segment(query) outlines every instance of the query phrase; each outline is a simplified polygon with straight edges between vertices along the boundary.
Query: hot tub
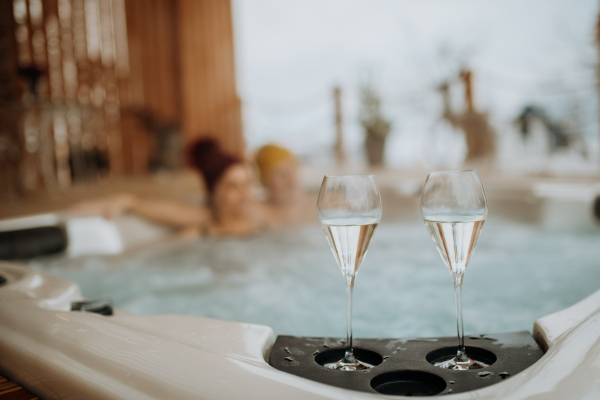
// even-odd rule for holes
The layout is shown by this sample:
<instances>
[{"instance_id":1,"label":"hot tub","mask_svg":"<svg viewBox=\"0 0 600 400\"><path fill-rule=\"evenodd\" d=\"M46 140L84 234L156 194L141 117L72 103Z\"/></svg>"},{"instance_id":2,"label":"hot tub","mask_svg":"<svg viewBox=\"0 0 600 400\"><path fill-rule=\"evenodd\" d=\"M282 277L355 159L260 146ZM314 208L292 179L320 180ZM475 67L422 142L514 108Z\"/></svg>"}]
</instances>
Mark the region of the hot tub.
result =
<instances>
[{"instance_id":1,"label":"hot tub","mask_svg":"<svg viewBox=\"0 0 600 400\"><path fill-rule=\"evenodd\" d=\"M376 396L327 386L274 370L265 362L276 333L309 336L342 336L345 325L343 280L316 220L314 224L288 232L270 233L242 239L211 239L159 244L114 256L69 258L56 256L29 261L26 267L3 263L0 272L10 280L0 292L0 352L0 366L6 374L48 398L146 398L150 399L223 398L372 398ZM600 296L599 287L600 231L593 220L561 227L548 223L541 209L551 200L528 189L531 196L501 191L490 196L490 213L464 281L465 331L470 333L530 330L537 319L533 334L549 352L531 368L493 387L453 396L460 398L502 399L507 398L592 398L600 392L597 375L600 362ZM452 282L418 216L418 197L384 192L384 216L356 282L354 324L356 337L425 337L453 335L455 326ZM69 311L71 302L83 299L82 291L86 298L111 297L118 309L114 317Z\"/></svg>"},{"instance_id":2,"label":"hot tub","mask_svg":"<svg viewBox=\"0 0 600 400\"><path fill-rule=\"evenodd\" d=\"M26 264L34 270L76 282L86 297L92 299L110 297L118 308L137 314L176 313L271 326L277 334L308 336L342 336L345 331L345 289L344 282L316 218L315 223L288 231L262 234L240 239L216 238L156 244L114 256L96 256L69 258L58 256L34 259ZM584 225L558 229L547 225L545 220L532 220L534 211L543 207L524 200L520 205L502 198L497 201L490 200L490 216L484 226L477 248L466 273L463 292L465 332L477 333L529 330L536 319L568 307L600 288L600 227L593 227L593 217ZM356 337L435 337L453 335L455 327L454 295L451 277L441 260L418 214L418 197L399 197L388 193L384 198L384 218L375 233L355 285L354 328ZM529 221L521 222L523 213L528 213Z\"/></svg>"}]
</instances>

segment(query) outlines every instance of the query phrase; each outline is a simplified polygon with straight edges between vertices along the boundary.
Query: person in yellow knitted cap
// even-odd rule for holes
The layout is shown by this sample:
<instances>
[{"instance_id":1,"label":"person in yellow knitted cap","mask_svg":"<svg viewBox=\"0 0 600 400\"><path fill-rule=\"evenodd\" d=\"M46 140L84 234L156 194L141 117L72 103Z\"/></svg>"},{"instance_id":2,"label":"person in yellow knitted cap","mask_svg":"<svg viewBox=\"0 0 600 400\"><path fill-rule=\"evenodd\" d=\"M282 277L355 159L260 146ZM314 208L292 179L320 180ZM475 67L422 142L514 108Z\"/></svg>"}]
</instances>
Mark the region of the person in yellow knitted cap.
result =
<instances>
[{"instance_id":1,"label":"person in yellow knitted cap","mask_svg":"<svg viewBox=\"0 0 600 400\"><path fill-rule=\"evenodd\" d=\"M297 159L291 152L284 148L271 144L260 147L255 156L255 162L259 170L261 182L268 192L268 198L263 204L264 211L270 226L274 228L278 228L297 224L306 220L311 210L309 200L302 189L299 177L299 168Z\"/></svg>"}]
</instances>

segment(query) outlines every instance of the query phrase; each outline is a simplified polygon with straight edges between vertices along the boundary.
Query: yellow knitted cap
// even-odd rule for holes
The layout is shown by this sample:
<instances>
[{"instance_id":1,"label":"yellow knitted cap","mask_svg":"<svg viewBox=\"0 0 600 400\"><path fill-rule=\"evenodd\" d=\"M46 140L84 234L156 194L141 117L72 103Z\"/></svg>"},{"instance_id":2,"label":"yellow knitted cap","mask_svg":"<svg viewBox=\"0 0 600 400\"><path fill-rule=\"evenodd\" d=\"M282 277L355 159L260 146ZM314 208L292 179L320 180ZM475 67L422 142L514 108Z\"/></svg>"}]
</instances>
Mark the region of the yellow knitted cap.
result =
<instances>
[{"instance_id":1,"label":"yellow knitted cap","mask_svg":"<svg viewBox=\"0 0 600 400\"><path fill-rule=\"evenodd\" d=\"M291 152L284 148L272 144L268 144L259 149L255 156L255 161L258 167L260 173L261 183L266 184L271 173L276 168L283 162L287 161L296 162L296 158Z\"/></svg>"}]
</instances>

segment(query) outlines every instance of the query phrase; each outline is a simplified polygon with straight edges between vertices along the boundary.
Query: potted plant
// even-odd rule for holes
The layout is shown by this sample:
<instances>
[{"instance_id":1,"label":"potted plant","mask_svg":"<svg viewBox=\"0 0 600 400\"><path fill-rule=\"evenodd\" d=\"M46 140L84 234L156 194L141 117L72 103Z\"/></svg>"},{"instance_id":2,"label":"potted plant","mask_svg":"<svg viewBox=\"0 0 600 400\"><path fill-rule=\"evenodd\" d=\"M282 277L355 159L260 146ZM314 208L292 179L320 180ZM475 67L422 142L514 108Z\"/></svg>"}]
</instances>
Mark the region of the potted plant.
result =
<instances>
[{"instance_id":1,"label":"potted plant","mask_svg":"<svg viewBox=\"0 0 600 400\"><path fill-rule=\"evenodd\" d=\"M383 162L386 139L390 132L391 128L390 122L385 119L381 112L381 100L379 95L371 84L366 84L361 89L361 98L360 121L365 133L365 139L364 146L369 164L371 166L382 166Z\"/></svg>"}]
</instances>

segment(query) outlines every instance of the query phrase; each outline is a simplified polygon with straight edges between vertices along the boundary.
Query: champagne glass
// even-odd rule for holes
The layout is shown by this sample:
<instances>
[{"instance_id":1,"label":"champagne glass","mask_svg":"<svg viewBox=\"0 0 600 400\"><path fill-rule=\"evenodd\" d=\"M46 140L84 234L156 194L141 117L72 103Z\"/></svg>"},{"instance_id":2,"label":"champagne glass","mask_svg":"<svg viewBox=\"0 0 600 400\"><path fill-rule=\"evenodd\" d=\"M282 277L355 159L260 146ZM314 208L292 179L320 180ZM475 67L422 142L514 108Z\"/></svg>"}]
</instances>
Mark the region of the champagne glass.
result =
<instances>
[{"instance_id":1,"label":"champagne glass","mask_svg":"<svg viewBox=\"0 0 600 400\"><path fill-rule=\"evenodd\" d=\"M483 187L476 170L468 171L453 171L433 172L428 174L423 187L421 202L421 212L426 226L445 264L449 268L454 282L457 318L458 344L457 355L449 359L437 362L433 365L446 369L463 370L486 368L486 364L470 359L465 352L462 307L462 285L464 273L473 253L487 214L487 203Z\"/></svg>"},{"instance_id":2,"label":"champagne glass","mask_svg":"<svg viewBox=\"0 0 600 400\"><path fill-rule=\"evenodd\" d=\"M325 364L325 367L338 370L351 371L369 369L373 365L357 360L354 355L352 341L352 297L354 281L368 248L372 235L380 220L382 210L380 194L373 175L326 175L323 180L318 198L317 209L318 216L331 249L345 279L347 296L347 335L345 355L340 361Z\"/></svg>"}]
</instances>

